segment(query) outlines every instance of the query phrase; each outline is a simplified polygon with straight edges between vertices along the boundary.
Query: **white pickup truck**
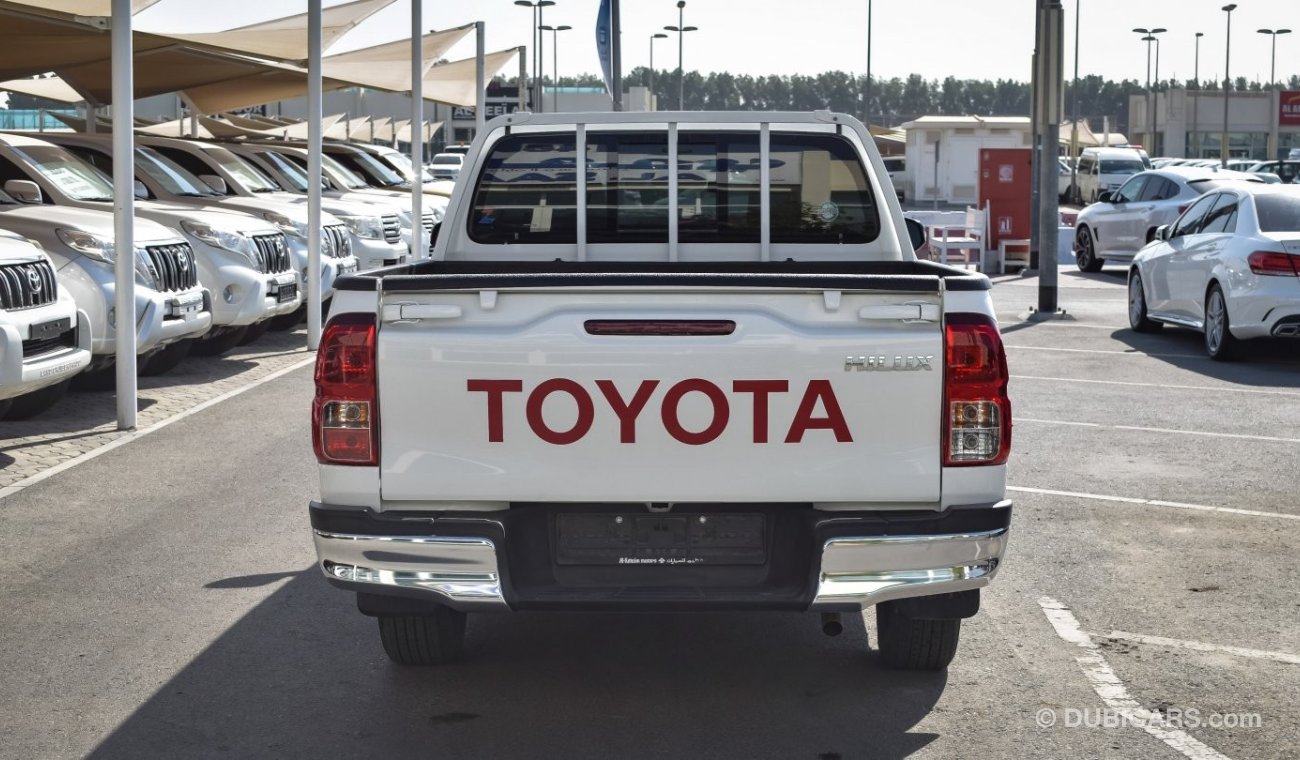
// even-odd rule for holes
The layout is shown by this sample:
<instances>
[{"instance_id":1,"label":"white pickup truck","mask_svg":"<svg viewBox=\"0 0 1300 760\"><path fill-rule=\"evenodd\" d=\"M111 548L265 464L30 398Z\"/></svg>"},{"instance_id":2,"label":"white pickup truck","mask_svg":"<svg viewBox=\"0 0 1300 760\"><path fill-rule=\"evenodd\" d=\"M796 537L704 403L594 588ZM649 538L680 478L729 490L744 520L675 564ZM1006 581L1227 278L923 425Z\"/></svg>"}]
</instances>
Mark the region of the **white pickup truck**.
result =
<instances>
[{"instance_id":1,"label":"white pickup truck","mask_svg":"<svg viewBox=\"0 0 1300 760\"><path fill-rule=\"evenodd\" d=\"M837 113L511 114L492 121L471 149L429 261L342 278L318 353L312 419L321 495L308 508L321 570L334 585L356 593L360 611L377 618L384 651L398 664L433 665L460 657L468 612L527 610L776 610L817 612L827 634L841 631L838 615L875 605L881 659L896 668L942 669L956 652L961 620L973 615L1006 550L1011 509L1004 490L1011 429L1007 366L985 276L915 258L920 226L906 224L873 141L859 121Z\"/></svg>"}]
</instances>

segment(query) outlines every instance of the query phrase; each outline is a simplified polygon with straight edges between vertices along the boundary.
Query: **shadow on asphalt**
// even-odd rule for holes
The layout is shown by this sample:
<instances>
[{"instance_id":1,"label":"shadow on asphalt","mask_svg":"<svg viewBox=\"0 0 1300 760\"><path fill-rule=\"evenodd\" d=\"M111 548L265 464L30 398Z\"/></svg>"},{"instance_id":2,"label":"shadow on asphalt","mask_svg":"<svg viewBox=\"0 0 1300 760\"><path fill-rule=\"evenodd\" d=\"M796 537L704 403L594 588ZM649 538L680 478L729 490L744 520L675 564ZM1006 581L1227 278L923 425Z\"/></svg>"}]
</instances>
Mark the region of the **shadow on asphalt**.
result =
<instances>
[{"instance_id":1,"label":"shadow on asphalt","mask_svg":"<svg viewBox=\"0 0 1300 760\"><path fill-rule=\"evenodd\" d=\"M901 757L916 752L938 737L933 734L907 732L930 712L946 688L947 673L919 674L883 670L865 645L861 619L851 615L840 638L825 638L813 615L753 614L636 615L532 614L471 616L465 663L438 669L403 669L390 664L380 648L375 622L356 613L352 595L333 590L311 567L295 577L231 627L133 713L91 754L91 758L320 756L324 757L561 758L800 758ZM232 593L214 589L246 587L244 578L215 581L202 594Z\"/></svg>"},{"instance_id":2,"label":"shadow on asphalt","mask_svg":"<svg viewBox=\"0 0 1300 760\"><path fill-rule=\"evenodd\" d=\"M1230 362L1213 361L1205 352L1203 334L1194 330L1170 326L1166 326L1155 333L1142 334L1126 328L1114 331L1111 336L1114 340L1158 360L1187 371L1218 380L1245 385L1275 388L1300 388L1300 354L1297 350L1298 343L1292 340L1264 339L1243 342L1240 357Z\"/></svg>"}]
</instances>

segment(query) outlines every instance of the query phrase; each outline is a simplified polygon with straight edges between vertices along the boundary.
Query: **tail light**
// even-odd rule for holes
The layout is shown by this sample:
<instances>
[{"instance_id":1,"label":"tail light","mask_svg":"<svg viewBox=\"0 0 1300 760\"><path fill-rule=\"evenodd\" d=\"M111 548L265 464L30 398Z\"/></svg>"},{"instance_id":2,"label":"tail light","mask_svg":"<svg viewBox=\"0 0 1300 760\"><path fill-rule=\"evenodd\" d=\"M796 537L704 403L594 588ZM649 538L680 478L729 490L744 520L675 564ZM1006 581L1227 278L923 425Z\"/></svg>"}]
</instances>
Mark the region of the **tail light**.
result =
<instances>
[{"instance_id":1,"label":"tail light","mask_svg":"<svg viewBox=\"0 0 1300 760\"><path fill-rule=\"evenodd\" d=\"M1011 437L1011 406L1007 391L1009 377L1004 347L995 323L990 316L971 313L948 314L945 327L945 377L944 410L945 466L997 465L1005 463L1010 453Z\"/></svg>"},{"instance_id":2,"label":"tail light","mask_svg":"<svg viewBox=\"0 0 1300 760\"><path fill-rule=\"evenodd\" d=\"M316 392L312 414L314 448L318 461L323 464L354 465L378 465L378 423L376 359L376 328L374 315L348 313L331 319L324 330L317 354L315 373Z\"/></svg>"},{"instance_id":3,"label":"tail light","mask_svg":"<svg viewBox=\"0 0 1300 760\"><path fill-rule=\"evenodd\" d=\"M1248 255L1248 263L1252 272L1258 275L1281 276L1300 276L1300 256L1280 252L1256 251Z\"/></svg>"}]
</instances>

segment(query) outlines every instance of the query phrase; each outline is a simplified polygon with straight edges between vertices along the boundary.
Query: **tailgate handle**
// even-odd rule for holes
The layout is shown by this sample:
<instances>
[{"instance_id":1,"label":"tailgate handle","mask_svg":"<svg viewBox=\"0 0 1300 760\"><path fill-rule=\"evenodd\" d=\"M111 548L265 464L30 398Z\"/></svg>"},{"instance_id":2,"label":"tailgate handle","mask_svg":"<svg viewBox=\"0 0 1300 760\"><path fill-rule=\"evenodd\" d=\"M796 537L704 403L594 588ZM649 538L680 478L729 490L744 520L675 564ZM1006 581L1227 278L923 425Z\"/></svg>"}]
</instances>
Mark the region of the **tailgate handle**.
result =
<instances>
[{"instance_id":1,"label":"tailgate handle","mask_svg":"<svg viewBox=\"0 0 1300 760\"><path fill-rule=\"evenodd\" d=\"M640 336L715 336L730 335L735 331L736 323L731 320L667 320L645 319L605 319L584 321L584 327L587 333L593 335Z\"/></svg>"},{"instance_id":2,"label":"tailgate handle","mask_svg":"<svg viewBox=\"0 0 1300 760\"><path fill-rule=\"evenodd\" d=\"M899 320L913 322L931 322L938 321L940 314L940 308L937 304L925 303L905 303L901 304L884 304L865 306L859 309L858 315L861 320Z\"/></svg>"},{"instance_id":3,"label":"tailgate handle","mask_svg":"<svg viewBox=\"0 0 1300 760\"><path fill-rule=\"evenodd\" d=\"M462 307L452 305L401 303L401 304L384 305L382 314L384 322L409 321L416 321L424 319L452 319L462 317Z\"/></svg>"}]
</instances>

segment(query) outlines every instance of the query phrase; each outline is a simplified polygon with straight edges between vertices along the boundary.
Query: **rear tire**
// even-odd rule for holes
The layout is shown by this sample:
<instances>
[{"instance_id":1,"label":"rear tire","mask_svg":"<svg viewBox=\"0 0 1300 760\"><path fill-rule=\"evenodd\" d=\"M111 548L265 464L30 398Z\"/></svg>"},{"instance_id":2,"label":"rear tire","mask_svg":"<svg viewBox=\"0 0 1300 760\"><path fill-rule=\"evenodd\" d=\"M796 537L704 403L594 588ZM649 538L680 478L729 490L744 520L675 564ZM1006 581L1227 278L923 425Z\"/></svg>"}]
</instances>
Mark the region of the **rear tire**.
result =
<instances>
[{"instance_id":1,"label":"rear tire","mask_svg":"<svg viewBox=\"0 0 1300 760\"><path fill-rule=\"evenodd\" d=\"M382 645L387 655L394 663L405 666L430 666L447 664L459 661L462 657L467 618L466 614L446 607L439 607L431 614L385 614L377 617Z\"/></svg>"},{"instance_id":2,"label":"rear tire","mask_svg":"<svg viewBox=\"0 0 1300 760\"><path fill-rule=\"evenodd\" d=\"M194 340L187 339L175 342L163 348L149 356L140 367L137 373L141 376L157 376L171 371L188 357L193 347Z\"/></svg>"},{"instance_id":3,"label":"rear tire","mask_svg":"<svg viewBox=\"0 0 1300 760\"><path fill-rule=\"evenodd\" d=\"M915 619L902 614L895 602L883 602L876 606L879 652L883 663L890 668L906 670L939 670L947 667L953 659L958 648L961 619Z\"/></svg>"},{"instance_id":4,"label":"rear tire","mask_svg":"<svg viewBox=\"0 0 1300 760\"><path fill-rule=\"evenodd\" d=\"M1130 327L1136 332L1143 333L1156 332L1162 328L1163 324L1150 319L1148 315L1143 284L1140 274L1135 268L1130 275L1128 286L1128 310Z\"/></svg>"},{"instance_id":5,"label":"rear tire","mask_svg":"<svg viewBox=\"0 0 1300 760\"><path fill-rule=\"evenodd\" d=\"M228 329L224 332L214 337L208 337L197 340L192 349L192 353L199 356L219 356L233 349L243 338L247 328L242 327Z\"/></svg>"},{"instance_id":6,"label":"rear tire","mask_svg":"<svg viewBox=\"0 0 1300 760\"><path fill-rule=\"evenodd\" d=\"M40 414L47 410L59 401L65 394L71 382L70 379L42 389L16 397L9 400L6 408L0 408L0 419L15 420L25 420Z\"/></svg>"},{"instance_id":7,"label":"rear tire","mask_svg":"<svg viewBox=\"0 0 1300 760\"><path fill-rule=\"evenodd\" d=\"M1101 271L1104 261L1096 256L1095 245L1090 230L1085 226L1080 226L1076 232L1076 264L1080 271L1094 273Z\"/></svg>"},{"instance_id":8,"label":"rear tire","mask_svg":"<svg viewBox=\"0 0 1300 760\"><path fill-rule=\"evenodd\" d=\"M244 336L239 340L239 345L247 345L259 339L267 332L270 327L270 320L264 320L247 327Z\"/></svg>"},{"instance_id":9,"label":"rear tire","mask_svg":"<svg viewBox=\"0 0 1300 760\"><path fill-rule=\"evenodd\" d=\"M1240 356L1241 342L1231 334L1231 323L1224 295L1218 283L1211 285L1208 292L1205 306L1204 335L1207 354L1215 361L1232 361Z\"/></svg>"}]
</instances>

